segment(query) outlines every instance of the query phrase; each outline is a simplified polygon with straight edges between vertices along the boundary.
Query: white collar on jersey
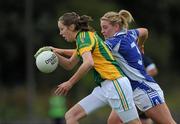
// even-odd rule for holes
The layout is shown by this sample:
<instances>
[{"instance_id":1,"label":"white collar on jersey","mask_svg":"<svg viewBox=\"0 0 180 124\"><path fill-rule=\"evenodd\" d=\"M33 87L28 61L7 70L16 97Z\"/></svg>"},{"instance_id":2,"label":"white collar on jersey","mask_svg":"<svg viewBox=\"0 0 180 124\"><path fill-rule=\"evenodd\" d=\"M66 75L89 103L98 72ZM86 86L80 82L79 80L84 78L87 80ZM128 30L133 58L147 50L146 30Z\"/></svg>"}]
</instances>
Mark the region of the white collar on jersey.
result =
<instances>
[{"instance_id":1,"label":"white collar on jersey","mask_svg":"<svg viewBox=\"0 0 180 124\"><path fill-rule=\"evenodd\" d=\"M127 33L127 29L122 29L121 31L114 34L113 36L117 36L122 35Z\"/></svg>"}]
</instances>

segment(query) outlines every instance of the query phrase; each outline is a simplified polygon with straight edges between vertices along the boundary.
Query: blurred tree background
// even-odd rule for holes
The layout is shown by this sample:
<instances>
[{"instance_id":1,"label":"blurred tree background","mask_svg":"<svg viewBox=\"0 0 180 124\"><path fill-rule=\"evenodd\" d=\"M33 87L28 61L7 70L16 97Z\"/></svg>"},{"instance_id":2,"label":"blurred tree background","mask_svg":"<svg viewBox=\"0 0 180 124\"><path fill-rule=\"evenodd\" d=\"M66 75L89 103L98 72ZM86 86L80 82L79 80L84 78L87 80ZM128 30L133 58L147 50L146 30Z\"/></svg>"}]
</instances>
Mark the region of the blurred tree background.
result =
<instances>
[{"instance_id":1,"label":"blurred tree background","mask_svg":"<svg viewBox=\"0 0 180 124\"><path fill-rule=\"evenodd\" d=\"M57 26L57 20L63 13L74 11L81 15L86 14L94 18L92 25L100 35L99 19L106 11L118 11L121 9L125 9L131 12L136 22L134 26L139 27L145 27L149 29L149 38L145 46L145 51L154 61L156 63L159 70L159 74L156 79L164 91L166 100L176 121L180 123L179 116L180 118L180 99L178 99L180 83L180 50L178 47L180 44L180 0L165 0L147 1L141 0L137 1L119 0L68 0L64 1L60 0L0 0L0 42L1 40L0 50L0 124L25 124L30 123L36 124L45 123L50 124L50 120L48 116L48 99L51 94L51 90L61 82L68 80L70 76L74 73L76 69L72 71L66 71L60 67L54 72L50 74L44 74L38 71L35 65L35 60L33 56L40 47L48 45L63 48L73 48L76 46L65 42L59 35L59 32ZM95 85L92 73L89 73L71 90L67 97L68 105L70 107L91 92L91 91ZM105 124L110 111L110 108L104 108L82 120L82 123L90 124L95 123Z\"/></svg>"}]
</instances>

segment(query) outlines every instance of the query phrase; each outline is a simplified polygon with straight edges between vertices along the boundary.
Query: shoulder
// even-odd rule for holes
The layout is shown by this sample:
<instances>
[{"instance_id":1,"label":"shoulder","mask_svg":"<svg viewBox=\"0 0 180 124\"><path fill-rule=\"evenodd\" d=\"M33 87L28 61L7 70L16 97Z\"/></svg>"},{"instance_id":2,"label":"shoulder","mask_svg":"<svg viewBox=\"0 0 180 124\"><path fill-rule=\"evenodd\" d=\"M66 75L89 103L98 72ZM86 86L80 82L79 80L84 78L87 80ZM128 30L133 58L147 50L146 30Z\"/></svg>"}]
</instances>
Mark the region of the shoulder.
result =
<instances>
[{"instance_id":1,"label":"shoulder","mask_svg":"<svg viewBox=\"0 0 180 124\"><path fill-rule=\"evenodd\" d=\"M76 40L78 44L81 43L87 43L92 39L90 37L95 34L92 32L79 32L76 38Z\"/></svg>"},{"instance_id":2,"label":"shoulder","mask_svg":"<svg viewBox=\"0 0 180 124\"><path fill-rule=\"evenodd\" d=\"M76 36L77 40L78 40L85 39L83 38L89 37L90 33L91 32L78 32L77 37Z\"/></svg>"},{"instance_id":3,"label":"shoulder","mask_svg":"<svg viewBox=\"0 0 180 124\"><path fill-rule=\"evenodd\" d=\"M96 41L94 37L95 37L95 32L92 32L88 31L86 32L82 32L78 33L78 35L76 39L76 45L78 52L79 50L80 55L82 55L82 53L93 50L94 49L96 44L95 43Z\"/></svg>"}]
</instances>

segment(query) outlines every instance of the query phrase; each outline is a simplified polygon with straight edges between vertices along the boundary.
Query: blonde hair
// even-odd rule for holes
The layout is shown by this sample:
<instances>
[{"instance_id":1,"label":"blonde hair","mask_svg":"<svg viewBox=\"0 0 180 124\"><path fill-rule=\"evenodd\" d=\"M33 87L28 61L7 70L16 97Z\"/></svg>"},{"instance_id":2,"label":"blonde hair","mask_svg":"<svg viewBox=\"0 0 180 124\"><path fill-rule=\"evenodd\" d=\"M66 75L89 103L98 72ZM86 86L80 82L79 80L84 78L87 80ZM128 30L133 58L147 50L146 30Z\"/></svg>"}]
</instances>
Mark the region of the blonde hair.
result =
<instances>
[{"instance_id":1,"label":"blonde hair","mask_svg":"<svg viewBox=\"0 0 180 124\"><path fill-rule=\"evenodd\" d=\"M134 20L130 12L126 10L121 10L118 12L114 12L112 11L105 13L103 17L102 16L100 20L104 20L109 21L112 25L116 24L120 24L118 25L123 29L128 29L129 25L129 22L130 24L133 20L134 22Z\"/></svg>"}]
</instances>

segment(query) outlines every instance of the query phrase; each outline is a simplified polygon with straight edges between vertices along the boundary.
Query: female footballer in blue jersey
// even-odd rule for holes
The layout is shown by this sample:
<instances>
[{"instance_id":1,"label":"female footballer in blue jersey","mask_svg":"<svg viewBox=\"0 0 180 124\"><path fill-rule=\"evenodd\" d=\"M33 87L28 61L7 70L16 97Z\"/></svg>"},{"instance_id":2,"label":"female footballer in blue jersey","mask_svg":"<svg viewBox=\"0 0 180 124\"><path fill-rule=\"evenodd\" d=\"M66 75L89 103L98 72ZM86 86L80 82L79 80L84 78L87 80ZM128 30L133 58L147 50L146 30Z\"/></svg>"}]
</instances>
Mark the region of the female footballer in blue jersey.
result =
<instances>
[{"instance_id":1,"label":"female footballer in blue jersey","mask_svg":"<svg viewBox=\"0 0 180 124\"><path fill-rule=\"evenodd\" d=\"M139 124L141 123L139 119L138 115L133 99L132 89L129 81L123 74L117 62L113 57L111 53L103 41L95 32L91 30L88 24L90 17L86 16L80 16L74 12L70 13L66 13L58 19L58 26L60 31L60 35L65 38L69 42L76 42L76 50L70 58L66 58L59 53L57 48L52 48L57 55L59 59L59 64L66 69L71 69L82 59L82 63L74 75L67 81L59 84L54 94L61 95L66 95L71 88L92 68L96 74L96 82L99 86L95 87L91 94L86 97L79 102L70 109L65 115L66 123L69 124L78 124L80 119L84 117L95 110L105 105L109 105L112 109L116 111L117 115L122 119L123 123L132 124Z\"/></svg>"},{"instance_id":2,"label":"female footballer in blue jersey","mask_svg":"<svg viewBox=\"0 0 180 124\"><path fill-rule=\"evenodd\" d=\"M133 19L131 15L128 11L124 10L119 11L121 12L107 12L100 20L101 27L101 31L104 36L106 39L105 43L108 46L112 53L115 58L118 62L123 71L130 81L133 89L134 100L137 107L142 111L156 123L161 124L174 124L176 123L173 119L167 106L165 102L163 92L159 86L152 77L147 74L144 68L144 67L140 50L144 45L144 41L147 39L148 33L147 29L143 28L136 29L132 30L128 30L128 25ZM113 110L108 120L108 124L120 124L122 123L118 116L116 116L116 112ZM139 49L138 47L139 44Z\"/></svg>"}]
</instances>

